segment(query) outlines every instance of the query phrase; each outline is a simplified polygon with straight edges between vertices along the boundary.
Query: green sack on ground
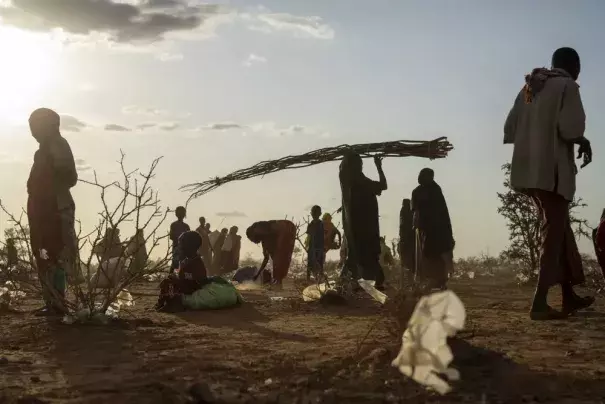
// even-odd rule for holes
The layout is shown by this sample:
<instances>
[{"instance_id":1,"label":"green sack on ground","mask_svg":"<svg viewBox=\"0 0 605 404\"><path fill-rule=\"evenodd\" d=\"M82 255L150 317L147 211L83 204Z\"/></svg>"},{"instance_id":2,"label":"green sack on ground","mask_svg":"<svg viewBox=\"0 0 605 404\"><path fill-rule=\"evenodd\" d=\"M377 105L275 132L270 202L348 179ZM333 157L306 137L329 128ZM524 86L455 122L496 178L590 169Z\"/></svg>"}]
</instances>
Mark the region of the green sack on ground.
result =
<instances>
[{"instance_id":1,"label":"green sack on ground","mask_svg":"<svg viewBox=\"0 0 605 404\"><path fill-rule=\"evenodd\" d=\"M244 301L235 287L228 281L220 277L212 277L210 282L197 291L190 295L183 295L182 300L183 304L186 308L194 310L209 310L226 308L236 306Z\"/></svg>"}]
</instances>

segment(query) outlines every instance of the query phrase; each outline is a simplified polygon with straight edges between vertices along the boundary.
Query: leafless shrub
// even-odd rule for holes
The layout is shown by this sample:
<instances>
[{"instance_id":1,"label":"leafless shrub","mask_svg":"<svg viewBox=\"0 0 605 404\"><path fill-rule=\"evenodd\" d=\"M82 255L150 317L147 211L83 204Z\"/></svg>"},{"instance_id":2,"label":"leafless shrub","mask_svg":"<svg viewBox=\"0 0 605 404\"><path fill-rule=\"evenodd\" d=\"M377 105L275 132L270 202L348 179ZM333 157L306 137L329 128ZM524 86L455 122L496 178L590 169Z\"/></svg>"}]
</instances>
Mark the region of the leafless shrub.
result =
<instances>
[{"instance_id":1,"label":"leafless shrub","mask_svg":"<svg viewBox=\"0 0 605 404\"><path fill-rule=\"evenodd\" d=\"M81 183L98 192L102 208L98 215L98 221L91 231L83 234L79 221L77 233L78 241L77 266L83 276L83 283L69 285L69 291L64 299L54 293L51 302L71 313L86 311L89 316L106 312L112 303L116 302L119 294L135 283L163 272L167 268L169 260L168 233L163 229L169 210L162 207L157 192L151 186L160 158L154 159L146 173L136 169L129 172L125 166L125 156L122 152L119 162L121 179L107 184L100 182L95 171L93 180L80 180ZM31 250L25 212L17 216L9 212L0 201L0 207L7 215L12 228L11 234L18 244L19 260L16 271L0 267L0 279L20 285L20 289L42 296L42 288L39 282L46 282L45 278L39 280L37 267ZM124 229L125 227L131 229L133 236L123 243L116 236L115 229ZM158 250L158 258L154 260L148 258ZM7 248L6 242L2 245Z\"/></svg>"}]
</instances>

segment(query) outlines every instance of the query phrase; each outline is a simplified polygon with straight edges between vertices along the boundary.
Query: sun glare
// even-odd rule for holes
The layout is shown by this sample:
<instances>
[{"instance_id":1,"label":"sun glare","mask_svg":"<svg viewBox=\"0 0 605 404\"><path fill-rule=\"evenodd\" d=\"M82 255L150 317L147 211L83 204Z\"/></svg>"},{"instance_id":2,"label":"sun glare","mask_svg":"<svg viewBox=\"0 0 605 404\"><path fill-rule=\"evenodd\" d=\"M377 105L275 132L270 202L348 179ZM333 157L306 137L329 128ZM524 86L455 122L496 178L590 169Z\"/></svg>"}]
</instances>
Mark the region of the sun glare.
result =
<instances>
[{"instance_id":1,"label":"sun glare","mask_svg":"<svg viewBox=\"0 0 605 404\"><path fill-rule=\"evenodd\" d=\"M23 119L30 111L39 106L54 76L55 71L53 51L50 38L40 35L28 33L15 29L0 26L0 123L23 123Z\"/></svg>"}]
</instances>

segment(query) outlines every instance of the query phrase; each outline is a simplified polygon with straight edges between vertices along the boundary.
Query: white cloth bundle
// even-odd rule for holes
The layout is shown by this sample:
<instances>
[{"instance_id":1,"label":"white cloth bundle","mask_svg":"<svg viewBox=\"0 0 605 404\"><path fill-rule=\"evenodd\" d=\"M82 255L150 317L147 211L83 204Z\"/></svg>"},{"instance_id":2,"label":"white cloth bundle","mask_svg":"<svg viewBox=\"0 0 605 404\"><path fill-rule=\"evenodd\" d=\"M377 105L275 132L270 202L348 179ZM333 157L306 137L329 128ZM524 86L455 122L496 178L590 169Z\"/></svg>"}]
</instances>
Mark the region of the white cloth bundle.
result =
<instances>
[{"instance_id":1,"label":"white cloth bundle","mask_svg":"<svg viewBox=\"0 0 605 404\"><path fill-rule=\"evenodd\" d=\"M436 374L446 375L449 380L458 380L460 376L458 370L448 367L453 359L453 355L447 343L447 337L451 337L464 327L466 314L464 306L454 292L448 290L432 294L424 297L418 302L402 338L402 345L398 356L393 360L392 365L398 368L400 372L417 382L442 394L449 392L451 388L447 381Z\"/></svg>"}]
</instances>

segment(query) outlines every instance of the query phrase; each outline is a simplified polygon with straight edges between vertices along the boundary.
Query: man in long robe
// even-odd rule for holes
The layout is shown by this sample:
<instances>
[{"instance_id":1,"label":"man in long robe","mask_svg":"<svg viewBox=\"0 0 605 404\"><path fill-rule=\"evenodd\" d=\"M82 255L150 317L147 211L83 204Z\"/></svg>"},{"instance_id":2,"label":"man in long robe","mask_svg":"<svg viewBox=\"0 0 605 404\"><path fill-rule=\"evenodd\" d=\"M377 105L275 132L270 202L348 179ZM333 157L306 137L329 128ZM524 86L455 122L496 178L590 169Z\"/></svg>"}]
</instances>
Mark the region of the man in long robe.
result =
<instances>
[{"instance_id":1,"label":"man in long robe","mask_svg":"<svg viewBox=\"0 0 605 404\"><path fill-rule=\"evenodd\" d=\"M414 217L414 224L419 234L419 244L420 257L418 278L427 283L430 288L444 289L447 283L448 275L452 267L452 253L454 246L453 233L448 208L440 186L434 180L434 174L433 170L426 168L421 170L418 179L419 184L412 193L411 206Z\"/></svg>"},{"instance_id":2,"label":"man in long robe","mask_svg":"<svg viewBox=\"0 0 605 404\"><path fill-rule=\"evenodd\" d=\"M32 251L35 258L45 302L45 308L40 314L56 314L65 310L62 301L65 291L65 272L72 283L81 283L82 277L79 266L78 242L74 227L75 217L75 205L70 190L78 181L74 158L68 143L60 134L60 117L56 112L46 108L34 110L29 119L31 134L40 145L34 156L34 161L27 184L28 196L28 205L27 209Z\"/></svg>"},{"instance_id":3,"label":"man in long robe","mask_svg":"<svg viewBox=\"0 0 605 404\"><path fill-rule=\"evenodd\" d=\"M415 239L416 241L415 232L413 226L413 213L411 207L411 199L404 199L400 213L399 242L399 254L402 268L412 273L415 269Z\"/></svg>"},{"instance_id":4,"label":"man in long robe","mask_svg":"<svg viewBox=\"0 0 605 404\"><path fill-rule=\"evenodd\" d=\"M367 178L362 171L363 164L360 155L353 153L348 153L342 160L339 173L342 195L342 210L344 231L348 250L347 259L343 269L343 275L348 272L354 279L363 278L367 280L376 280L376 288L383 289L384 274L379 262L380 250L380 241L379 218L377 196L387 189L387 182L382 167L382 162L381 158L374 158L380 180L374 181Z\"/></svg>"},{"instance_id":5,"label":"man in long robe","mask_svg":"<svg viewBox=\"0 0 605 404\"><path fill-rule=\"evenodd\" d=\"M584 136L586 118L577 82L580 71L580 59L576 51L570 48L560 48L552 55L552 69L536 68L525 79L526 83L518 95L504 125L504 144L514 144L510 181L512 188L529 196L537 207L542 222L541 231L542 240L538 283L529 316L535 320L560 319L575 311L586 308L594 302L594 298L577 296L572 286L583 283L585 279L582 263L569 218L569 203L573 200L576 188L577 168L574 161L574 145L579 145L578 158L583 157L584 161L583 167L592 161L592 152L590 143ZM548 306L547 297L550 288L556 285L561 285L563 297L561 312Z\"/></svg>"}]
</instances>

